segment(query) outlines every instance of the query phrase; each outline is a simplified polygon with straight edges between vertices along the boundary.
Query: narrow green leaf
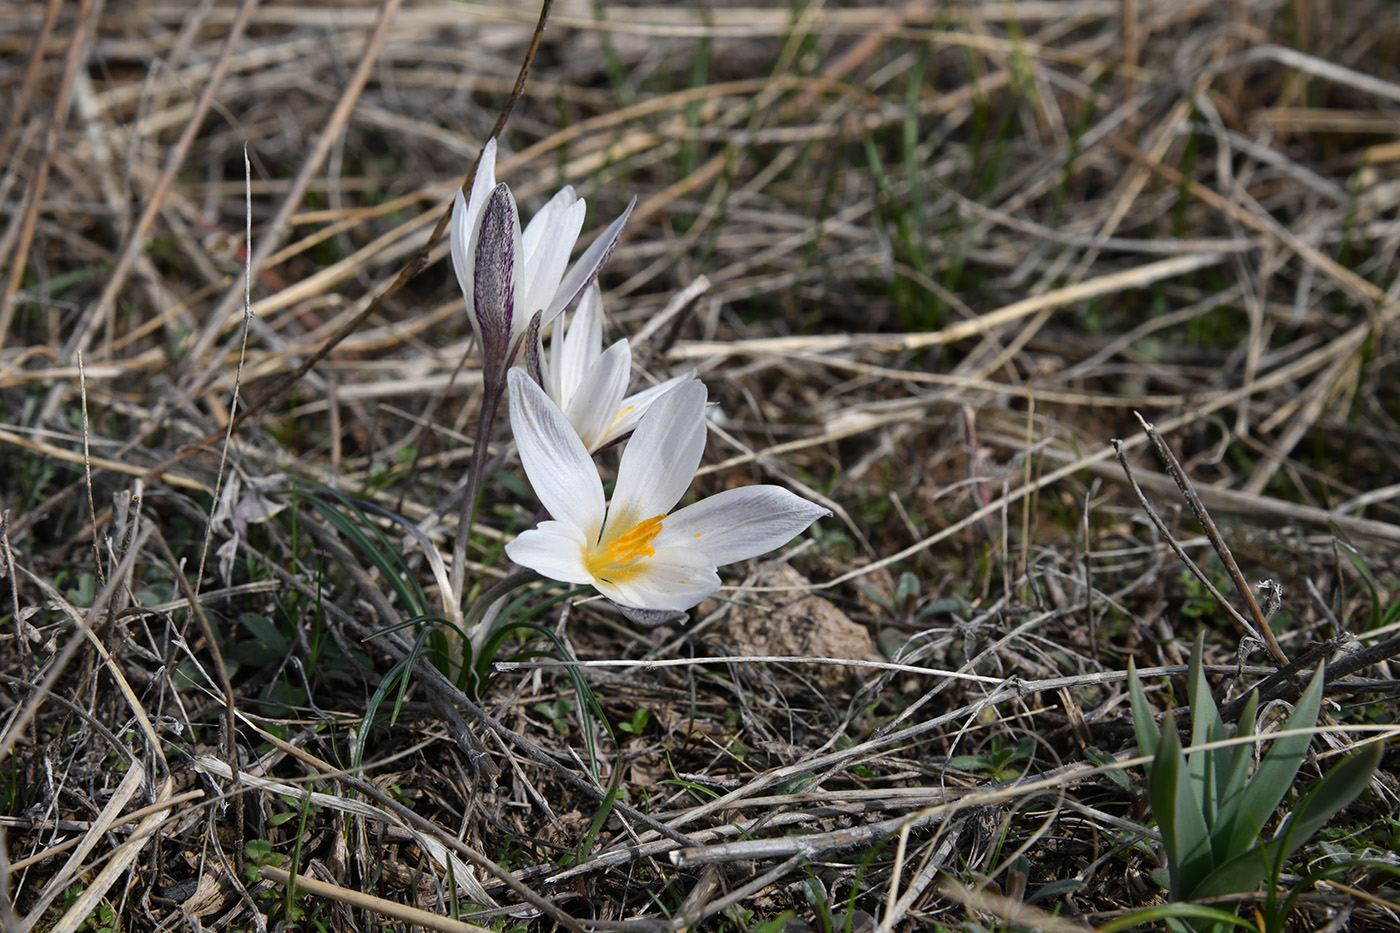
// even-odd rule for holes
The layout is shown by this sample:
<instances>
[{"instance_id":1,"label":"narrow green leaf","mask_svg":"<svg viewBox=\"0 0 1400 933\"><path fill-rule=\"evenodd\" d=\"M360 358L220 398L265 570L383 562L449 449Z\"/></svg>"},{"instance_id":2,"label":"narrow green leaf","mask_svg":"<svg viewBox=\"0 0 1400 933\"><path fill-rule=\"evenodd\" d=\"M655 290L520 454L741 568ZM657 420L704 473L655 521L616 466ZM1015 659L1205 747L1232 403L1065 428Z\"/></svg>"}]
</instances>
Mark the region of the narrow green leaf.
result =
<instances>
[{"instance_id":1,"label":"narrow green leaf","mask_svg":"<svg viewBox=\"0 0 1400 933\"><path fill-rule=\"evenodd\" d=\"M1190 919L1211 921L1217 924L1230 924L1249 930L1256 930L1254 924L1226 910L1204 905L1173 903L1130 913L1114 919L1096 928L1095 933L1114 933L1143 927L1161 920Z\"/></svg>"},{"instance_id":2,"label":"narrow green leaf","mask_svg":"<svg viewBox=\"0 0 1400 933\"><path fill-rule=\"evenodd\" d=\"M1137 743L1142 754L1152 756L1156 754L1160 734L1160 730L1155 721L1143 687L1136 671L1133 659L1129 657L1128 674L1130 694L1130 704Z\"/></svg>"},{"instance_id":3,"label":"narrow green leaf","mask_svg":"<svg viewBox=\"0 0 1400 933\"><path fill-rule=\"evenodd\" d=\"M398 549L356 503L339 491L325 485L313 482L308 484L315 490L304 499L344 537L373 563L409 610L410 614L424 614L427 610L427 599L416 577L408 567Z\"/></svg>"},{"instance_id":4,"label":"narrow green leaf","mask_svg":"<svg viewBox=\"0 0 1400 933\"><path fill-rule=\"evenodd\" d=\"M1359 551L1351 542L1337 524L1329 521L1329 526L1335 541L1336 549L1343 554L1357 571L1371 595L1371 610L1368 630L1376 628L1382 621L1381 602L1378 587L1371 569Z\"/></svg>"},{"instance_id":5,"label":"narrow green leaf","mask_svg":"<svg viewBox=\"0 0 1400 933\"><path fill-rule=\"evenodd\" d=\"M1223 860L1239 854L1256 842L1259 836L1259 827L1252 824L1248 818L1241 819L1241 807L1249 782L1254 745L1242 744L1231 749L1233 755L1229 771L1222 776L1217 815L1217 825L1213 827L1212 846L1219 859ZM1239 720L1238 737L1245 738L1252 736L1258 713L1258 691L1251 691Z\"/></svg>"},{"instance_id":6,"label":"narrow green leaf","mask_svg":"<svg viewBox=\"0 0 1400 933\"><path fill-rule=\"evenodd\" d=\"M1222 860L1235 857L1257 838L1292 785L1309 747L1311 735L1284 735L1274 740L1251 781L1239 797L1238 810L1231 814L1230 845L1221 853ZM1285 730L1310 728L1316 725L1324 682L1323 669L1320 665L1284 726Z\"/></svg>"},{"instance_id":7,"label":"narrow green leaf","mask_svg":"<svg viewBox=\"0 0 1400 933\"><path fill-rule=\"evenodd\" d=\"M1249 850L1223 864L1189 894L1194 899L1252 891L1266 877L1281 870L1283 861L1306 842L1339 811L1350 803L1367 787L1381 760L1383 744L1378 742L1367 746L1336 766L1310 788L1273 839Z\"/></svg>"},{"instance_id":8,"label":"narrow green leaf","mask_svg":"<svg viewBox=\"0 0 1400 933\"><path fill-rule=\"evenodd\" d=\"M1204 633L1198 635L1193 647L1188 670L1188 697L1192 721L1191 745L1198 746L1225 738L1225 730L1203 669L1203 651ZM1202 806L1201 811L1207 825L1215 825L1217 810L1217 787L1214 775L1223 760L1215 753L1207 751L1193 751L1187 758L1189 775L1195 793Z\"/></svg>"},{"instance_id":9,"label":"narrow green leaf","mask_svg":"<svg viewBox=\"0 0 1400 933\"><path fill-rule=\"evenodd\" d=\"M1187 769L1187 763L1174 729L1166 728L1162 732L1149 779L1149 794L1167 856L1174 900L1184 899L1183 893L1193 888L1209 875L1212 865L1209 833Z\"/></svg>"},{"instance_id":10,"label":"narrow green leaf","mask_svg":"<svg viewBox=\"0 0 1400 933\"><path fill-rule=\"evenodd\" d=\"M420 614L426 610L426 602L417 598L413 588L406 580L402 572L381 548L377 547L350 518L328 504L320 501L314 496L307 500L340 534L353 547L368 558L380 572L382 576L413 614Z\"/></svg>"},{"instance_id":11,"label":"narrow green leaf","mask_svg":"<svg viewBox=\"0 0 1400 933\"><path fill-rule=\"evenodd\" d=\"M593 846L607 819L612 813L619 793L623 768L620 765L614 769L613 777L586 834L579 846L578 858L580 863L586 861L592 851Z\"/></svg>"},{"instance_id":12,"label":"narrow green leaf","mask_svg":"<svg viewBox=\"0 0 1400 933\"><path fill-rule=\"evenodd\" d=\"M1284 845L1280 856L1285 859L1309 839L1338 812L1358 797L1368 786L1378 767L1382 757L1384 743L1376 742L1364 747L1334 767L1305 794L1282 827L1277 837Z\"/></svg>"},{"instance_id":13,"label":"narrow green leaf","mask_svg":"<svg viewBox=\"0 0 1400 933\"><path fill-rule=\"evenodd\" d=\"M406 656L398 661L383 678L368 702L365 714L357 734L351 760L353 769L361 765L369 733L373 727L379 707L390 690L392 690L400 678L405 678L412 664L411 656Z\"/></svg>"},{"instance_id":14,"label":"narrow green leaf","mask_svg":"<svg viewBox=\"0 0 1400 933\"><path fill-rule=\"evenodd\" d=\"M391 668L377 687L368 704L356 740L352 755L352 766L357 768L361 765L369 733L374 723L378 709L391 690L397 689L394 707L390 719L391 724L396 721L404 695L411 680L414 664L427 650L429 642L428 631L424 630L415 641L413 648Z\"/></svg>"}]
</instances>

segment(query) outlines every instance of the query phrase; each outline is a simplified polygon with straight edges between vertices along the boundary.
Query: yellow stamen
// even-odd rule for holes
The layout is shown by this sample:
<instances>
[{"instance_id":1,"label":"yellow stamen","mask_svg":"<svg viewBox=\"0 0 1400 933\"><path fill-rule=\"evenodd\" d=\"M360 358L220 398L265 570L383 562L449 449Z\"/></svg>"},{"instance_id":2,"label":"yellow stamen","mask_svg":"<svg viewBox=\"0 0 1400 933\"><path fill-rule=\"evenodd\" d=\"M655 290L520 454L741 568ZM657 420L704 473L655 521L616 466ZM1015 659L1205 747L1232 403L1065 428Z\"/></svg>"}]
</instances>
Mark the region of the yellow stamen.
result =
<instances>
[{"instance_id":1,"label":"yellow stamen","mask_svg":"<svg viewBox=\"0 0 1400 933\"><path fill-rule=\"evenodd\" d=\"M655 556L655 550L651 543L662 529L664 513L641 521L606 544L590 548L585 554L585 566L595 578L615 583L639 570L640 564L632 563L639 558Z\"/></svg>"}]
</instances>

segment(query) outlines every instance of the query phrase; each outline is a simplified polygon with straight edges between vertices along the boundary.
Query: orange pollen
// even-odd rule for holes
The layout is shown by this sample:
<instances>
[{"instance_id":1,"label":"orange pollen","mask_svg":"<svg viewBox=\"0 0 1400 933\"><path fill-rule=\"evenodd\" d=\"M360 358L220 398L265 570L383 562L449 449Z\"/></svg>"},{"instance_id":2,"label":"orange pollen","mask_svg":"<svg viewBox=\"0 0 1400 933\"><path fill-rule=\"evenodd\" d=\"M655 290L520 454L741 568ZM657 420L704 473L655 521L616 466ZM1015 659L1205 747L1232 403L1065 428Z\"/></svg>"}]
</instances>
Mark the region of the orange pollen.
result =
<instances>
[{"instance_id":1,"label":"orange pollen","mask_svg":"<svg viewBox=\"0 0 1400 933\"><path fill-rule=\"evenodd\" d=\"M655 550L651 543L662 530L663 513L640 522L613 540L600 551L594 551L587 556L586 563L589 571L597 577L607 579L611 572L616 572L638 558L654 556Z\"/></svg>"}]
</instances>

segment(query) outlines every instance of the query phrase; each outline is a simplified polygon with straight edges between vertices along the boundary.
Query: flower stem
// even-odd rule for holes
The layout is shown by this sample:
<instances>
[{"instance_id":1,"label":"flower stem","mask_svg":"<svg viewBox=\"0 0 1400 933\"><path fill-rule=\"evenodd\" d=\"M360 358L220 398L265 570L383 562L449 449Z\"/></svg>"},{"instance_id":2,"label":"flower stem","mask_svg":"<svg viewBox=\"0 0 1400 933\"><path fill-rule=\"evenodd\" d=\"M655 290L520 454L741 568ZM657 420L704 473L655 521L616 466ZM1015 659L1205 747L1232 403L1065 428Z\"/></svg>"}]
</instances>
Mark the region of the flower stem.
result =
<instances>
[{"instance_id":1,"label":"flower stem","mask_svg":"<svg viewBox=\"0 0 1400 933\"><path fill-rule=\"evenodd\" d=\"M481 622L493 605L502 599L505 595L518 588L545 578L535 571L522 570L513 573L489 587L473 604L464 617L463 622L463 629L469 639L475 639L473 629Z\"/></svg>"},{"instance_id":2,"label":"flower stem","mask_svg":"<svg viewBox=\"0 0 1400 933\"><path fill-rule=\"evenodd\" d=\"M474 522L477 502L483 480L491 432L502 395L505 381L494 374L484 373L482 405L469 465L467 484L461 501L458 526L454 542L450 581L450 599L460 608L464 594L467 548Z\"/></svg>"}]
</instances>

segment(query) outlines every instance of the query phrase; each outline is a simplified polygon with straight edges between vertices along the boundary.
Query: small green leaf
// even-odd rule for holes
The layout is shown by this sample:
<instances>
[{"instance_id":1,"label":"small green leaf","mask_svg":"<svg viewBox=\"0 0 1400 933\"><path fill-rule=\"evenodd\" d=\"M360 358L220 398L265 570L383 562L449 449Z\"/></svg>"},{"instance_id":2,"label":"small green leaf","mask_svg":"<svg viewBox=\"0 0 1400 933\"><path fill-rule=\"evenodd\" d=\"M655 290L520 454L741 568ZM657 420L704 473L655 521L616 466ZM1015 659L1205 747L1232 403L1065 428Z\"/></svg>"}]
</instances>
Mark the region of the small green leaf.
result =
<instances>
[{"instance_id":1,"label":"small green leaf","mask_svg":"<svg viewBox=\"0 0 1400 933\"><path fill-rule=\"evenodd\" d=\"M1132 790L1132 784L1122 768L1117 766L1117 760L1113 755L1109 754L1094 746L1090 746L1085 749L1085 756L1096 765L1108 769L1104 772L1104 776L1127 792Z\"/></svg>"},{"instance_id":2,"label":"small green leaf","mask_svg":"<svg viewBox=\"0 0 1400 933\"><path fill-rule=\"evenodd\" d=\"M254 638L270 648L280 656L285 656L288 651L288 643L286 638L280 630L267 617L257 613L245 612L240 615L240 620L244 626Z\"/></svg>"},{"instance_id":3,"label":"small green leaf","mask_svg":"<svg viewBox=\"0 0 1400 933\"><path fill-rule=\"evenodd\" d=\"M617 728L621 731L635 735L639 735L644 732L650 718L649 710L645 708L635 710L630 720L619 722Z\"/></svg>"},{"instance_id":4,"label":"small green leaf","mask_svg":"<svg viewBox=\"0 0 1400 933\"><path fill-rule=\"evenodd\" d=\"M906 571L899 576L892 601L896 610L901 611L908 611L921 595L921 583L919 577L912 572Z\"/></svg>"}]
</instances>

